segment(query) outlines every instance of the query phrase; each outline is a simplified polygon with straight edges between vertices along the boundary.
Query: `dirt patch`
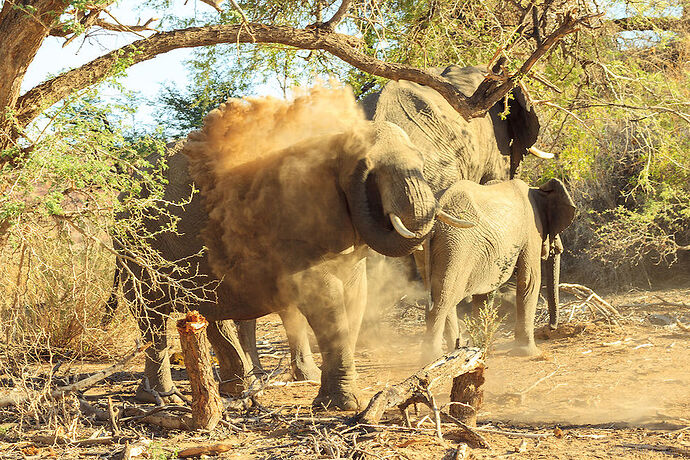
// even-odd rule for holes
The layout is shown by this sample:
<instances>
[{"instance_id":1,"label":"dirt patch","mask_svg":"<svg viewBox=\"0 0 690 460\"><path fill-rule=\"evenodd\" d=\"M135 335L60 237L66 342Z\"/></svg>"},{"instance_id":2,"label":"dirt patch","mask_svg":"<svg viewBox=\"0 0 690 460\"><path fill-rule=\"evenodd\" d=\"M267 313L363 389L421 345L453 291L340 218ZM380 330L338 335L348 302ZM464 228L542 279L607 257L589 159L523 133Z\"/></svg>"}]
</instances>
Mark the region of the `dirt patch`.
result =
<instances>
[{"instance_id":1,"label":"dirt patch","mask_svg":"<svg viewBox=\"0 0 690 460\"><path fill-rule=\"evenodd\" d=\"M690 455L690 368L687 358L690 351L690 335L673 324L662 326L651 323L648 316L656 314L684 318L690 311L681 306L654 303L657 296L678 304L690 300L690 289L659 292L637 292L605 297L623 314L622 328L575 311L572 323L565 322L555 333L541 329L537 337L542 356L522 359L497 350L487 361L484 405L477 420L493 450L472 449L476 458L510 457L523 459L666 458ZM171 458L176 451L201 444L232 442L232 449L218 456L222 458L329 458L351 455L361 458L453 458L462 436L453 424L443 424L443 439L436 438L428 409L410 410L413 429L401 428L402 420L397 411L388 412L381 423L389 428L354 428L348 418L339 413L312 413L310 405L319 388L310 383L291 383L269 387L259 399L264 408L246 413L232 412L227 420L230 425L216 429L213 433L192 433L169 431L133 424L128 436L142 436L151 441L146 449L150 458ZM422 310L395 307L380 314L387 324L383 341L363 340L356 358L363 401L367 401L376 392L411 375L419 366L419 352L424 328L421 320ZM61 445L48 446L30 440L32 436L48 432L45 424L37 427L25 419L19 433L17 416L7 410L0 425L0 458L21 458L26 455L78 458L85 455L107 457L121 450L125 442L101 446L81 447ZM266 368L283 367L287 370L287 347L279 318L271 314L258 322L259 347ZM94 404L110 394L116 405L131 400L138 382L139 373L124 373L85 393ZM78 438L108 433L107 425L92 422L82 425ZM497 349L505 348L512 340L511 325L504 325L497 340ZM189 391L183 370L179 369L174 374L183 393ZM436 391L439 405L447 403L451 385Z\"/></svg>"}]
</instances>

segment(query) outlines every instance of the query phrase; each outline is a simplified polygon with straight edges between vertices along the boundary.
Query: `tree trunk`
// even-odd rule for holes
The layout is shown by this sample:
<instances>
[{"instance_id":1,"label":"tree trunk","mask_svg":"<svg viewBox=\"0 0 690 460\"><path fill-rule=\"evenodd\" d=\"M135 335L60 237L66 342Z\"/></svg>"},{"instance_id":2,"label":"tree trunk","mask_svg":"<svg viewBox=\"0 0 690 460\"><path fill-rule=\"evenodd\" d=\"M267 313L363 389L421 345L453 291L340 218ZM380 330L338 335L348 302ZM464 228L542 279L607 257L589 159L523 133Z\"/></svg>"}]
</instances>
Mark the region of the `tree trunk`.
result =
<instances>
[{"instance_id":1,"label":"tree trunk","mask_svg":"<svg viewBox=\"0 0 690 460\"><path fill-rule=\"evenodd\" d=\"M70 3L63 0L38 0L22 2L5 1L0 12L0 76L0 139L0 150L12 145L11 141L16 140L18 128L13 120L12 113L19 98L20 90L26 71L49 32L54 22Z\"/></svg>"},{"instance_id":2,"label":"tree trunk","mask_svg":"<svg viewBox=\"0 0 690 460\"><path fill-rule=\"evenodd\" d=\"M208 342L206 336L206 330L208 323L205 318L196 311L191 311L185 317L177 322L177 327L179 334L187 372L192 391L192 419L194 428L212 430L220 420L223 412L222 401L218 392L218 386L213 374Z\"/></svg>"},{"instance_id":3,"label":"tree trunk","mask_svg":"<svg viewBox=\"0 0 690 460\"><path fill-rule=\"evenodd\" d=\"M472 427L476 427L476 415L483 401L483 390L481 386L484 382L484 366L480 365L475 370L458 376L453 379L453 384L450 397L451 401L461 403L459 404L451 404L449 411L451 415L467 425Z\"/></svg>"}]
</instances>

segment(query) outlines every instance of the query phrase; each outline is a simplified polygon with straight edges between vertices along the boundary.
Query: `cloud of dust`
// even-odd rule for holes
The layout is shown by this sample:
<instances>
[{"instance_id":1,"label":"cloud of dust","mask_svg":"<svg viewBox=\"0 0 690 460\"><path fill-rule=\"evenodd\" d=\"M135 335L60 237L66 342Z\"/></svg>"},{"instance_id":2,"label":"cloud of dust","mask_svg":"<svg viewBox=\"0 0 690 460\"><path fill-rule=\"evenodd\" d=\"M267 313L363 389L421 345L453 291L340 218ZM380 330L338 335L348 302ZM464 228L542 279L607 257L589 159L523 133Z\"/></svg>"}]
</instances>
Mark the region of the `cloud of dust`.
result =
<instances>
[{"instance_id":1,"label":"cloud of dust","mask_svg":"<svg viewBox=\"0 0 690 460\"><path fill-rule=\"evenodd\" d=\"M417 273L412 257L392 258L373 253L367 259L368 300L360 336L360 343L369 347L386 349L393 343L406 347L410 350L416 352L420 350L424 326L423 321L424 313L422 309L427 297L427 293ZM409 354L399 358L407 363L416 365L418 361ZM399 355L387 354L386 360Z\"/></svg>"},{"instance_id":2,"label":"cloud of dust","mask_svg":"<svg viewBox=\"0 0 690 460\"><path fill-rule=\"evenodd\" d=\"M306 269L326 263L332 256L348 249L355 243L355 234L339 182L340 159L359 159L370 151L373 132L356 103L350 87L319 87L297 91L294 98L285 100L269 97L231 99L208 114L203 128L190 134L183 151L190 160L190 174L201 190L210 219L202 232L213 270L231 289L238 304L246 304L247 316L259 316L317 294L318 288L311 289L306 277L297 275Z\"/></svg>"},{"instance_id":3,"label":"cloud of dust","mask_svg":"<svg viewBox=\"0 0 690 460\"><path fill-rule=\"evenodd\" d=\"M268 96L260 97L233 98L210 112L205 118L201 136L199 132L192 134L185 149L189 151L204 149L207 160L215 163L211 166L220 175L237 165L261 158L310 138L344 131L352 128L357 124L365 121L361 108L357 105L351 88L330 81L331 87L320 85L310 88L293 88L294 97L290 99L280 99Z\"/></svg>"}]
</instances>

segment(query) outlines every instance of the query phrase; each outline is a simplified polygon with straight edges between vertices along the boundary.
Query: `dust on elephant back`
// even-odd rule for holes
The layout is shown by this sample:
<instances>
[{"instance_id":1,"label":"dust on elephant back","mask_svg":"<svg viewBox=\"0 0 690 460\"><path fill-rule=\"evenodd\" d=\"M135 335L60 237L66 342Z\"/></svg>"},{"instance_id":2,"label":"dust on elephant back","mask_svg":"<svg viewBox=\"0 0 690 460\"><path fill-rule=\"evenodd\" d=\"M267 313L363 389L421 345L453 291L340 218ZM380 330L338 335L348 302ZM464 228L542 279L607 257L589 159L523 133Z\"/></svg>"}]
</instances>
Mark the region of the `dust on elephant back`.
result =
<instances>
[{"instance_id":1,"label":"dust on elephant back","mask_svg":"<svg viewBox=\"0 0 690 460\"><path fill-rule=\"evenodd\" d=\"M209 222L204 232L209 251L209 258L215 272L236 288L235 292L246 297L244 301L277 304L288 301L295 295L286 286L287 277L317 263L325 252L336 254L349 248L356 242L349 215L337 204L342 201L341 193L336 186L335 163L345 149L354 153L355 158L364 155L369 145L369 139L356 128L366 122L350 90L345 88L331 89L318 87L307 93L289 101L268 97L230 100L209 114L202 129L190 135L185 150L190 159L190 172L200 187L209 213ZM276 281L258 285L256 279Z\"/></svg>"}]
</instances>

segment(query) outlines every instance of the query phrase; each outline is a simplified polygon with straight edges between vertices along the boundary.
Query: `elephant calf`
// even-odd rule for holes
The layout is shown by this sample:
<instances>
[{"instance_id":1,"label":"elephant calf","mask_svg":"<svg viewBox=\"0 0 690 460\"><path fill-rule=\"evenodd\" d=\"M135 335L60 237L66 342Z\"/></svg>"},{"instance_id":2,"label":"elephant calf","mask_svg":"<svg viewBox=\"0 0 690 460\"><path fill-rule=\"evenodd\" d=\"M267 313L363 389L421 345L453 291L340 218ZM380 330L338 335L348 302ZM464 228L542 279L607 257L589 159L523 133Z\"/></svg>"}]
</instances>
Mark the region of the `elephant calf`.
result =
<instances>
[{"instance_id":1,"label":"elephant calf","mask_svg":"<svg viewBox=\"0 0 690 460\"><path fill-rule=\"evenodd\" d=\"M468 181L459 181L444 194L439 204L447 211L457 213L476 223L476 227L461 229L437 222L429 242L428 271L433 306L428 317L425 357L431 359L442 353L444 328L448 325L451 332L445 336L454 344L457 333L457 319L454 308L465 296L473 296L474 303L479 303L483 296L495 290L516 273L516 296L515 353L521 355L534 355L539 353L534 341L534 319L541 283L541 260L547 258L547 266L554 266L553 262L562 248L558 235L571 224L575 213L575 206L563 183L557 179L552 179L538 188L531 188L520 179L486 185L481 185ZM558 288L553 279L547 279L547 286L552 289ZM547 277L552 277L555 271L547 269Z\"/></svg>"}]
</instances>

